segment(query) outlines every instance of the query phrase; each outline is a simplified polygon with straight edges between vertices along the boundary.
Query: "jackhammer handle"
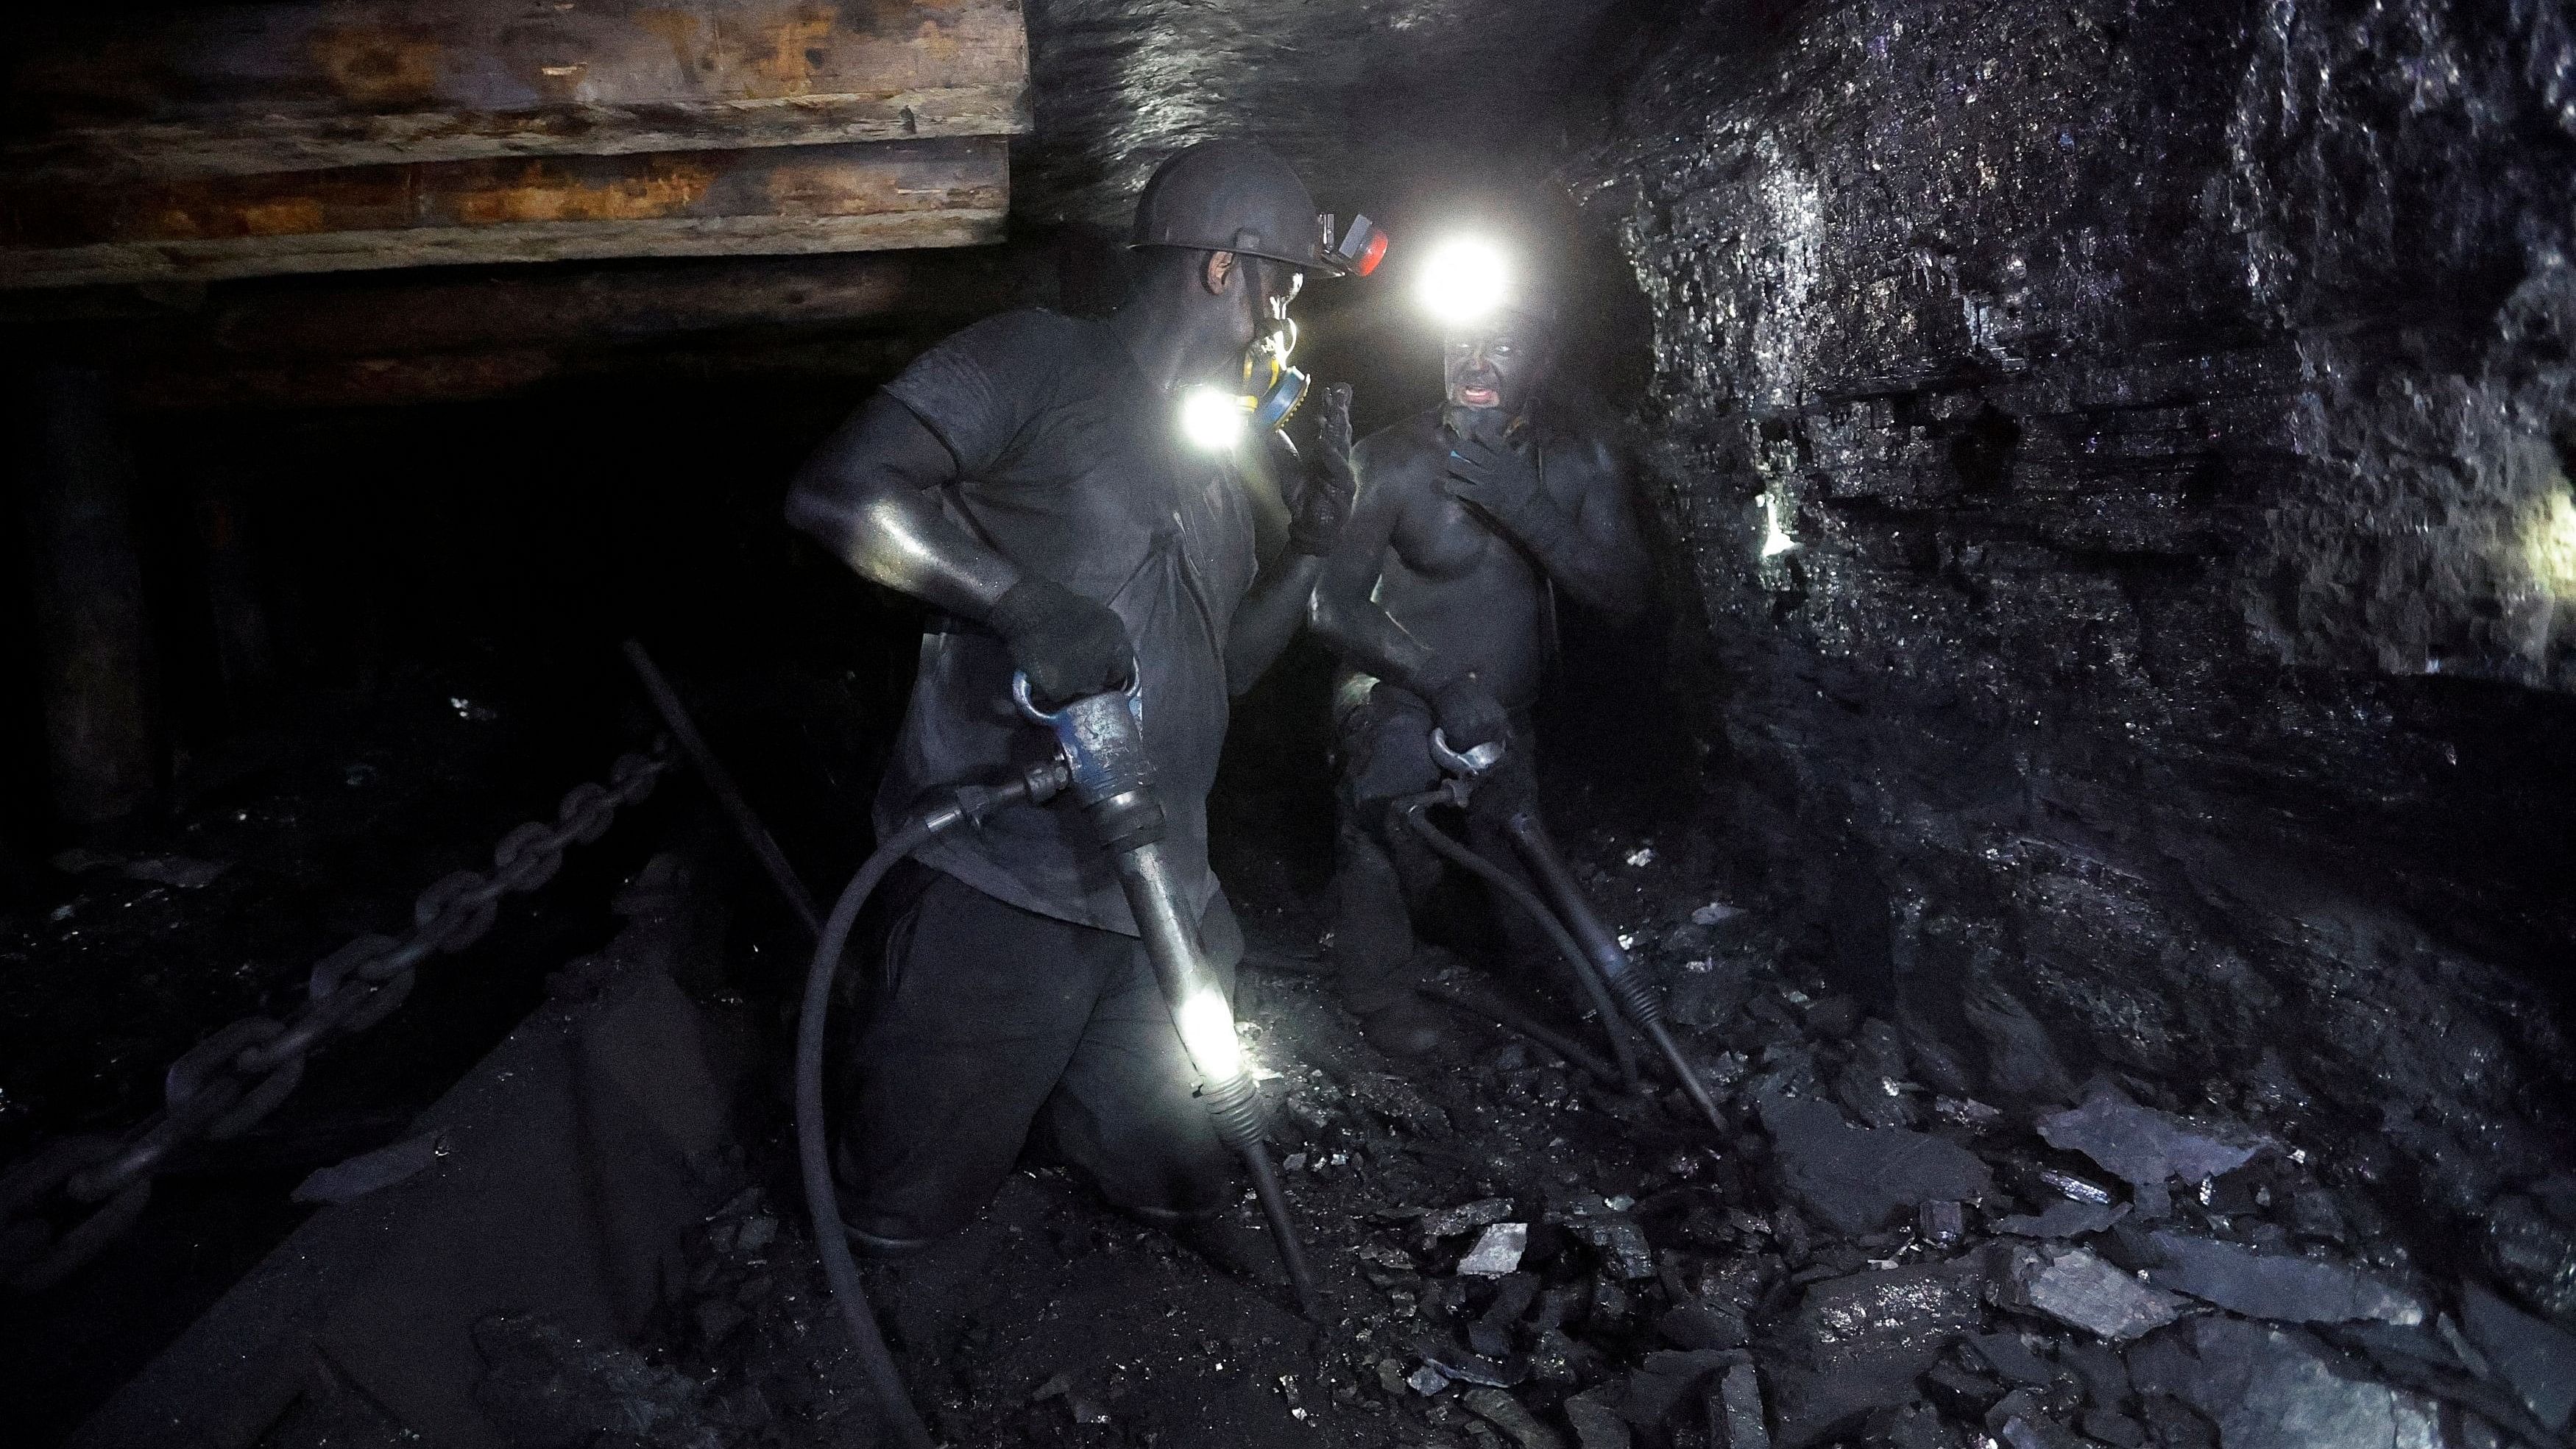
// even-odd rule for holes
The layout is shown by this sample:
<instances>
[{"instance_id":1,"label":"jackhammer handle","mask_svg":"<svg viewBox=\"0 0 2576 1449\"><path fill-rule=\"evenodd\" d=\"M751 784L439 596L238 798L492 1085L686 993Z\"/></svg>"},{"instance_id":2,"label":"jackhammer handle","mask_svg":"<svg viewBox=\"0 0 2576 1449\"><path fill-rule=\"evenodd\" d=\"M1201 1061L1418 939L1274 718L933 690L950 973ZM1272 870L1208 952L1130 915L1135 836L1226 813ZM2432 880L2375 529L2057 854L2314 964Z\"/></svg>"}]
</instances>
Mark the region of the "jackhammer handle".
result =
<instances>
[{"instance_id":1,"label":"jackhammer handle","mask_svg":"<svg viewBox=\"0 0 2576 1449\"><path fill-rule=\"evenodd\" d=\"M1431 753L1442 770L1450 775L1473 779L1484 775L1501 763L1508 751L1504 740L1499 738L1482 743L1462 752L1451 747L1441 729L1435 725L1430 738Z\"/></svg>"}]
</instances>

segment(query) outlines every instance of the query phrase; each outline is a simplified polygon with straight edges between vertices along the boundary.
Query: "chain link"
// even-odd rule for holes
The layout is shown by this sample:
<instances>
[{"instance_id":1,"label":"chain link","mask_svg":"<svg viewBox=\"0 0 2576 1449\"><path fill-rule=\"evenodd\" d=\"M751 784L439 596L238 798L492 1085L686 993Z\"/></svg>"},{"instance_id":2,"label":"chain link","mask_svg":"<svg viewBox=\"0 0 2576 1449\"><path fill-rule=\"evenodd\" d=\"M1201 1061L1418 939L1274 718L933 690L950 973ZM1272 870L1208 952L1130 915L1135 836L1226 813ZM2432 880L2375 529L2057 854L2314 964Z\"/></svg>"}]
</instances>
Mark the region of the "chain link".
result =
<instances>
[{"instance_id":1,"label":"chain link","mask_svg":"<svg viewBox=\"0 0 2576 1449\"><path fill-rule=\"evenodd\" d=\"M0 1173L0 1284L23 1294L38 1291L77 1271L139 1218L168 1156L187 1142L235 1137L272 1113L296 1088L313 1049L375 1026L400 1006L414 984L417 967L431 956L464 951L490 932L503 896L535 891L554 879L569 845L594 843L608 831L618 810L648 799L668 761L630 752L613 763L608 784L582 783L562 797L555 825L527 822L508 832L495 847L493 876L460 870L434 883L415 900L411 933L401 938L362 934L314 965L306 1002L285 1021L263 1016L244 1017L209 1035L171 1064L165 1076L163 1109L120 1137L90 1134L59 1139Z\"/></svg>"}]
</instances>

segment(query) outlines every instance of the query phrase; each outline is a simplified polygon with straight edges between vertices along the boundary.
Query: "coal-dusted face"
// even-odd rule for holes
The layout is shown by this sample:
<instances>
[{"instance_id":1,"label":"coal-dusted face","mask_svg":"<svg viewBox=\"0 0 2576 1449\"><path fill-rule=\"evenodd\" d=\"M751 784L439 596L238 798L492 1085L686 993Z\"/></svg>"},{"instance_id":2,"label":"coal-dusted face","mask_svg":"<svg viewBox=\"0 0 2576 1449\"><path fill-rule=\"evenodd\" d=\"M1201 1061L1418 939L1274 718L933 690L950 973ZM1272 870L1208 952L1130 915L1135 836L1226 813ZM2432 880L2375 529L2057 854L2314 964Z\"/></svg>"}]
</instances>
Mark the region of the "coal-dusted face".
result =
<instances>
[{"instance_id":1,"label":"coal-dusted face","mask_svg":"<svg viewBox=\"0 0 2576 1449\"><path fill-rule=\"evenodd\" d=\"M1498 410L1506 417L1523 412L1544 378L1546 363L1544 339L1535 327L1509 313L1486 322L1452 328L1444 345L1444 385L1446 402L1453 408L1476 411Z\"/></svg>"}]
</instances>

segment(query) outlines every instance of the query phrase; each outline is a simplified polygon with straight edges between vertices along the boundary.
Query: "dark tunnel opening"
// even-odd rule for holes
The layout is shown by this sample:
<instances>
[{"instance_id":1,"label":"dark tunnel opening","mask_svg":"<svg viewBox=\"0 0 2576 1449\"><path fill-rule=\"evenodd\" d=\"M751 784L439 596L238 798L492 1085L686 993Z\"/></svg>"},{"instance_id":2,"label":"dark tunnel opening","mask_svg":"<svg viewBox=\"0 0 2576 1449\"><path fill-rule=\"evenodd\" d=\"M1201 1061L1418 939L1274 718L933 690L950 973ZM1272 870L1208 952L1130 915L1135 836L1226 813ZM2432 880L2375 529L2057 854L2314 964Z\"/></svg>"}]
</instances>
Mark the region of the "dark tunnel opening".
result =
<instances>
[{"instance_id":1,"label":"dark tunnel opening","mask_svg":"<svg viewBox=\"0 0 2576 1449\"><path fill-rule=\"evenodd\" d=\"M1103 1005L1070 1037L1013 991L1094 992L1095 909L973 873L1014 822L981 820L888 877L830 998L831 1173L860 1248L867 1309L937 1443L1523 1449L2494 1449L2567 1445L2576 1416L2576 1138L2569 1117L2576 818L2576 274L2576 13L2352 0L1247 6L1139 0L714 0L696 7L160 0L8 22L0 126L0 1038L0 1391L30 1444L737 1447L908 1442L828 1284L800 1184L792 1067L813 935L620 651L648 648L820 915L881 835L871 809L953 640L1021 637L862 548L921 525L869 511L841 555L783 501L857 408L970 323L1042 306L1147 374L1154 350L1105 320L1171 276L1124 242L1146 178L1194 141L1256 138L1344 228L1363 211L1394 238L1385 269L1298 293L1296 365L1353 391L1362 503L1312 522L1321 392L1297 411L1278 521L1237 446L1249 600L1424 469L1442 510L1392 522L1362 599L1438 645L1401 697L1342 691L1372 643L1318 564L1311 619L1232 707L1204 805L1217 910L1200 924L1268 1158L1207 1213L1087 1072L1131 1052ZM1457 338L1422 289L1455 238L1497 240L1554 319L1546 390L1493 446L1579 480L1593 447L1637 534L1548 534L1481 495L1471 406L1438 413ZM1022 420L979 464L936 400L901 399L946 475L917 494L996 557L1060 500L974 491L1058 450L1090 354L1066 342L978 404ZM1445 774L1417 736L1467 721L1437 600L1544 656L1500 775ZM1198 1127L1225 1089L1153 949L1122 944ZM886 1180L939 1186L997 1130L996 1187L922 1244L889 1227ZM1235 587L1178 493L1175 598ZM1586 605L1600 558L1633 549L1642 611ZM1160 521L1059 548L1045 571L1082 572ZM1287 1220L1313 1254L1321 1311L1272 1251ZM997 687L931 731L1017 720ZM1368 975L1388 898L1409 957Z\"/></svg>"}]
</instances>

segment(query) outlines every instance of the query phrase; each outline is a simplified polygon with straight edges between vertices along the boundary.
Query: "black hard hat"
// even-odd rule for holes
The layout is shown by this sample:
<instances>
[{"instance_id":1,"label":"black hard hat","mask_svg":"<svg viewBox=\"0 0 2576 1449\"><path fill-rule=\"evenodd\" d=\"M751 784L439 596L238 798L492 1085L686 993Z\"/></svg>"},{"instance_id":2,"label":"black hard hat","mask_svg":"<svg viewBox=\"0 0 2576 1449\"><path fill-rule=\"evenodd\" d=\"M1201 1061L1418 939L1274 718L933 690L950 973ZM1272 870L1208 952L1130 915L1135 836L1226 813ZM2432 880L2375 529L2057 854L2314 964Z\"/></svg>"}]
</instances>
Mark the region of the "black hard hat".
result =
<instances>
[{"instance_id":1,"label":"black hard hat","mask_svg":"<svg viewBox=\"0 0 2576 1449\"><path fill-rule=\"evenodd\" d=\"M1317 211L1310 192L1288 163L1259 144L1239 139L1202 142L1174 154L1157 169L1138 199L1130 247L1175 247L1259 256L1329 275L1342 275L1348 268L1328 251L1328 223Z\"/></svg>"}]
</instances>

